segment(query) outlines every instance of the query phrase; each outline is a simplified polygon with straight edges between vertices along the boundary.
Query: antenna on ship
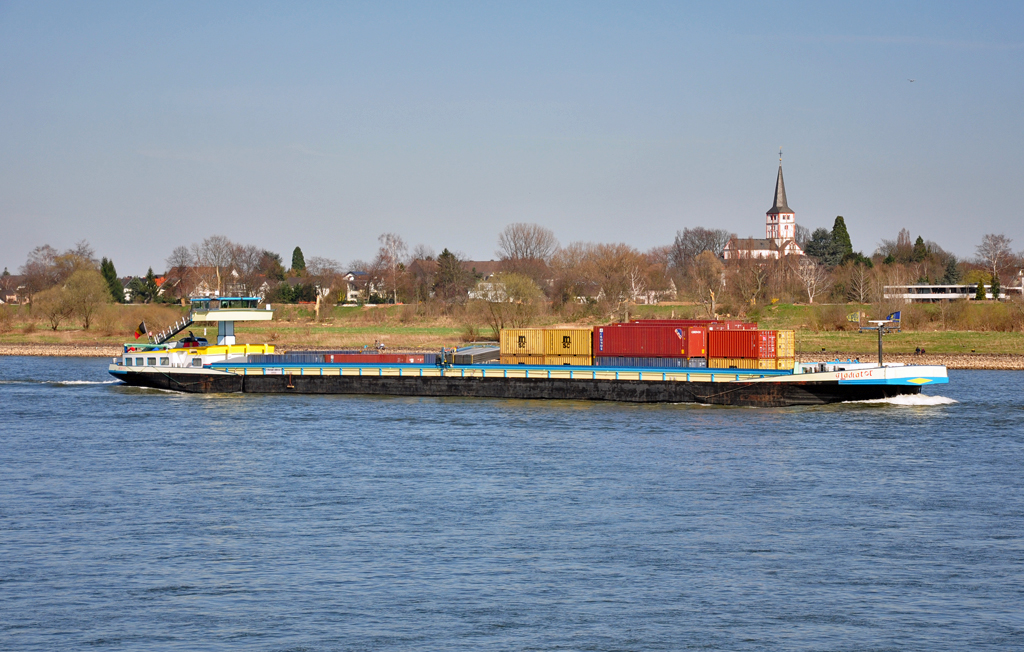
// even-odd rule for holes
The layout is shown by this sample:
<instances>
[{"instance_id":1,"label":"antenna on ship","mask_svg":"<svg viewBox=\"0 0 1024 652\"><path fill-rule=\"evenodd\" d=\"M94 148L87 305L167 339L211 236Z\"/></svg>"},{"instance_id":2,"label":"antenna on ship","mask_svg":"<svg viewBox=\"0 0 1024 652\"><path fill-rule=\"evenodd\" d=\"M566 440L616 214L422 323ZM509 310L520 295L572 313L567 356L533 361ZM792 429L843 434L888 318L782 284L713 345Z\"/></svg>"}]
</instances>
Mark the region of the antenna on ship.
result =
<instances>
[{"instance_id":1,"label":"antenna on ship","mask_svg":"<svg viewBox=\"0 0 1024 652\"><path fill-rule=\"evenodd\" d=\"M878 363L879 367L883 367L883 346L882 339L883 335L895 331L901 331L901 311L897 311L880 320L869 320L869 323L877 325L872 327L862 327L861 330L876 330L878 334Z\"/></svg>"}]
</instances>

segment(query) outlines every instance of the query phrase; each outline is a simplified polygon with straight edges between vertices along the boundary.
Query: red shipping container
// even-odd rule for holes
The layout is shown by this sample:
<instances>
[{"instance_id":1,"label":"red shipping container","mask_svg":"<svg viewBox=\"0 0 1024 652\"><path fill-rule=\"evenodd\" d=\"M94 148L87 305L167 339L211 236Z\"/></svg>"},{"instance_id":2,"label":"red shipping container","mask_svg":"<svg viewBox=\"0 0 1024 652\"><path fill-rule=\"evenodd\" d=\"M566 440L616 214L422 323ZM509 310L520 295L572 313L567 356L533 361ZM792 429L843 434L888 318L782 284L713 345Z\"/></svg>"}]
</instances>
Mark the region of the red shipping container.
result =
<instances>
[{"instance_id":1,"label":"red shipping container","mask_svg":"<svg viewBox=\"0 0 1024 652\"><path fill-rule=\"evenodd\" d=\"M593 327L593 350L595 356L614 357L686 357L686 329L665 325L648 325L617 324L609 326Z\"/></svg>"},{"instance_id":2,"label":"red shipping container","mask_svg":"<svg viewBox=\"0 0 1024 652\"><path fill-rule=\"evenodd\" d=\"M326 363L367 364L424 364L424 354L384 354L370 353L368 354L328 354L324 356Z\"/></svg>"},{"instance_id":3,"label":"red shipping container","mask_svg":"<svg viewBox=\"0 0 1024 652\"><path fill-rule=\"evenodd\" d=\"M757 330L757 324L738 320L635 320L630 324L635 325L663 325L686 326L702 326L706 327L710 330Z\"/></svg>"},{"instance_id":4,"label":"red shipping container","mask_svg":"<svg viewBox=\"0 0 1024 652\"><path fill-rule=\"evenodd\" d=\"M707 327L711 330L730 330L753 331L757 331L757 323L744 322L740 321L728 321L724 322L720 322L716 324L712 324Z\"/></svg>"},{"instance_id":5,"label":"red shipping container","mask_svg":"<svg viewBox=\"0 0 1024 652\"><path fill-rule=\"evenodd\" d=\"M758 331L742 330L709 330L708 337L708 358L748 358L757 359L759 355L759 343L760 339Z\"/></svg>"},{"instance_id":6,"label":"red shipping container","mask_svg":"<svg viewBox=\"0 0 1024 652\"><path fill-rule=\"evenodd\" d=\"M690 326L686 330L686 345L687 357L707 357L707 345L708 331L706 328Z\"/></svg>"},{"instance_id":7,"label":"red shipping container","mask_svg":"<svg viewBox=\"0 0 1024 652\"><path fill-rule=\"evenodd\" d=\"M776 348L776 339L777 341L776 331L772 330L757 330L759 338L759 348L758 355L759 359L774 359L777 357Z\"/></svg>"}]
</instances>

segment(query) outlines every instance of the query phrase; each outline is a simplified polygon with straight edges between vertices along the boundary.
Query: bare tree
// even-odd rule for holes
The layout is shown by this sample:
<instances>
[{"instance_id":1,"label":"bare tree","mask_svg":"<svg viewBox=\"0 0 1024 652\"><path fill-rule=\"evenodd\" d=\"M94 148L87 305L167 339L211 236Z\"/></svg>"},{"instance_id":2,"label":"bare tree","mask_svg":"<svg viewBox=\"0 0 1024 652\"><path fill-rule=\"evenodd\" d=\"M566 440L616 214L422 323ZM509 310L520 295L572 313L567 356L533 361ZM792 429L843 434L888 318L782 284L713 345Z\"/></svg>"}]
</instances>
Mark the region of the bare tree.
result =
<instances>
[{"instance_id":1,"label":"bare tree","mask_svg":"<svg viewBox=\"0 0 1024 652\"><path fill-rule=\"evenodd\" d=\"M662 294L670 294L674 300L675 285L672 278L671 261L670 257L671 251L671 246L654 247L644 254L647 264L645 276L647 284L647 291Z\"/></svg>"},{"instance_id":2,"label":"bare tree","mask_svg":"<svg viewBox=\"0 0 1024 652\"><path fill-rule=\"evenodd\" d=\"M584 271L588 279L602 290L606 300L616 303L627 301L635 301L636 297L645 290L648 284L646 279L647 261L643 254L634 248L622 243L590 245L585 260Z\"/></svg>"},{"instance_id":3,"label":"bare tree","mask_svg":"<svg viewBox=\"0 0 1024 652\"><path fill-rule=\"evenodd\" d=\"M559 248L552 258L550 266L553 274L553 297L557 303L572 303L589 294L591 283L588 277L586 266L590 251L593 246L588 243L576 242L563 247Z\"/></svg>"},{"instance_id":4,"label":"bare tree","mask_svg":"<svg viewBox=\"0 0 1024 652\"><path fill-rule=\"evenodd\" d=\"M405 243L401 237L393 233L385 233L378 237L381 246L378 257L389 272L390 280L390 289L392 293L393 303L398 304L397 299L398 277L399 269L403 264L403 260L407 252L407 248Z\"/></svg>"},{"instance_id":5,"label":"bare tree","mask_svg":"<svg viewBox=\"0 0 1024 652\"><path fill-rule=\"evenodd\" d=\"M480 281L477 285L477 290L487 306L492 329L497 337L502 328L519 328L529 326L538 313L543 294L533 280L521 274L502 272L495 275L488 281Z\"/></svg>"},{"instance_id":6,"label":"bare tree","mask_svg":"<svg viewBox=\"0 0 1024 652\"><path fill-rule=\"evenodd\" d=\"M231 264L233 245L229 239L221 235L215 235L207 238L200 244L193 244L191 248L193 257L197 266L209 269L215 276L217 294L220 295L222 290L222 271Z\"/></svg>"},{"instance_id":7,"label":"bare tree","mask_svg":"<svg viewBox=\"0 0 1024 652\"><path fill-rule=\"evenodd\" d=\"M111 295L108 285L100 273L94 270L80 270L73 273L66 283L66 299L69 304L71 311L81 319L83 329L89 329L94 315L100 307L111 302Z\"/></svg>"},{"instance_id":8,"label":"bare tree","mask_svg":"<svg viewBox=\"0 0 1024 652\"><path fill-rule=\"evenodd\" d=\"M983 238L981 243L976 249L979 261L989 269L993 277L998 277L1014 261L1014 256L1010 247L1011 239L1002 234L986 234Z\"/></svg>"},{"instance_id":9,"label":"bare tree","mask_svg":"<svg viewBox=\"0 0 1024 652\"><path fill-rule=\"evenodd\" d=\"M503 271L528 275L539 284L548 274L548 264L558 248L558 243L552 231L536 224L516 223L508 225L499 235L497 254L502 262Z\"/></svg>"},{"instance_id":10,"label":"bare tree","mask_svg":"<svg viewBox=\"0 0 1024 652\"><path fill-rule=\"evenodd\" d=\"M411 261L422 260L434 260L436 254L433 248L424 244L418 244L413 249L411 255Z\"/></svg>"},{"instance_id":11,"label":"bare tree","mask_svg":"<svg viewBox=\"0 0 1024 652\"><path fill-rule=\"evenodd\" d=\"M558 243L552 231L536 224L522 223L515 223L507 226L499 236L498 242L499 248L497 253L501 260L516 261L524 261L537 260L548 262L558 247Z\"/></svg>"},{"instance_id":12,"label":"bare tree","mask_svg":"<svg viewBox=\"0 0 1024 652\"><path fill-rule=\"evenodd\" d=\"M316 289L315 320L319 321L321 316L321 307L331 293L335 293L342 282L342 271L338 262L328 258L318 257L312 257L306 261L305 273Z\"/></svg>"},{"instance_id":13,"label":"bare tree","mask_svg":"<svg viewBox=\"0 0 1024 652\"><path fill-rule=\"evenodd\" d=\"M29 252L26 262L21 268L20 272L25 278L25 293L30 303L32 303L34 295L52 286L57 283L55 261L59 252L48 244L36 247Z\"/></svg>"},{"instance_id":14,"label":"bare tree","mask_svg":"<svg viewBox=\"0 0 1024 652\"><path fill-rule=\"evenodd\" d=\"M70 294L66 288L59 286L53 286L38 293L33 300L33 306L49 323L52 330L56 331L62 322L74 315L74 308Z\"/></svg>"},{"instance_id":15,"label":"bare tree","mask_svg":"<svg viewBox=\"0 0 1024 652\"><path fill-rule=\"evenodd\" d=\"M695 257L690 265L690 273L697 300L704 308L709 318L715 318L718 300L725 284L724 265L717 255L709 250L700 253Z\"/></svg>"},{"instance_id":16,"label":"bare tree","mask_svg":"<svg viewBox=\"0 0 1024 652\"><path fill-rule=\"evenodd\" d=\"M693 260L703 252L709 251L721 258L725 247L733 236L728 231L720 229L707 229L700 226L692 229L688 228L677 232L674 242L671 248L670 257L672 264L679 269L684 269L689 262Z\"/></svg>"},{"instance_id":17,"label":"bare tree","mask_svg":"<svg viewBox=\"0 0 1024 652\"><path fill-rule=\"evenodd\" d=\"M801 248L811 239L811 230L808 228L796 223L794 233L794 240Z\"/></svg>"},{"instance_id":18,"label":"bare tree","mask_svg":"<svg viewBox=\"0 0 1024 652\"><path fill-rule=\"evenodd\" d=\"M25 277L25 293L31 304L34 294L56 285L63 284L76 272L82 270L98 270L98 262L94 257L94 252L88 242L83 240L76 244L75 248L60 252L48 245L36 247L29 254L25 263L21 268L21 272Z\"/></svg>"},{"instance_id":19,"label":"bare tree","mask_svg":"<svg viewBox=\"0 0 1024 652\"><path fill-rule=\"evenodd\" d=\"M237 282L241 287L242 293L253 294L257 288L256 285L261 274L261 265L264 254L263 250L254 245L231 244L231 266L237 275Z\"/></svg>"},{"instance_id":20,"label":"bare tree","mask_svg":"<svg viewBox=\"0 0 1024 652\"><path fill-rule=\"evenodd\" d=\"M866 303L871 286L871 275L868 268L863 264L847 263L852 266L850 274L849 294L850 298L860 303Z\"/></svg>"},{"instance_id":21,"label":"bare tree","mask_svg":"<svg viewBox=\"0 0 1024 652\"><path fill-rule=\"evenodd\" d=\"M194 266L194 258L188 247L179 244L165 260L168 271L175 269L186 269Z\"/></svg>"},{"instance_id":22,"label":"bare tree","mask_svg":"<svg viewBox=\"0 0 1024 652\"><path fill-rule=\"evenodd\" d=\"M912 240L911 233L906 228L902 228L898 234L896 240L885 240L884 238L875 253L886 258L891 257L893 262L906 263L910 263L914 261L914 246Z\"/></svg>"},{"instance_id":23,"label":"bare tree","mask_svg":"<svg viewBox=\"0 0 1024 652\"><path fill-rule=\"evenodd\" d=\"M798 277L802 282L807 294L809 303L813 303L814 297L827 291L832 286L832 278L828 271L827 267L814 261L808 257L800 257L797 266L796 272Z\"/></svg>"},{"instance_id":24,"label":"bare tree","mask_svg":"<svg viewBox=\"0 0 1024 652\"><path fill-rule=\"evenodd\" d=\"M640 263L634 263L627 266L626 273L628 288L628 294L629 300L635 303L646 293L648 286L648 279L646 271Z\"/></svg>"},{"instance_id":25,"label":"bare tree","mask_svg":"<svg viewBox=\"0 0 1024 652\"><path fill-rule=\"evenodd\" d=\"M770 265L767 260L757 259L740 259L733 262L732 267L732 279L731 286L744 302L754 307L762 296L770 274Z\"/></svg>"}]
</instances>

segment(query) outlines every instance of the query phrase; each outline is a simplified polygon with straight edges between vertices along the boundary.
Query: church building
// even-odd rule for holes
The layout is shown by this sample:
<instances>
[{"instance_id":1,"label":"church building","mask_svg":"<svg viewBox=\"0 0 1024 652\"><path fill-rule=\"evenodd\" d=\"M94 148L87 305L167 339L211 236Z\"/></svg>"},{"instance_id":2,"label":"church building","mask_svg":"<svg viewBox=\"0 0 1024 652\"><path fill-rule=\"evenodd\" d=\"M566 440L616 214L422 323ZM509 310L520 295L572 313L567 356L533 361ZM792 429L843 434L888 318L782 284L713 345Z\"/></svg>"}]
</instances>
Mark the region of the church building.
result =
<instances>
[{"instance_id":1,"label":"church building","mask_svg":"<svg viewBox=\"0 0 1024 652\"><path fill-rule=\"evenodd\" d=\"M805 255L795 240L796 225L795 220L795 213L788 205L780 156L780 160L773 206L766 212L766 231L764 239L750 238L743 239L733 238L724 248L723 255L725 259L778 258L791 255Z\"/></svg>"}]
</instances>

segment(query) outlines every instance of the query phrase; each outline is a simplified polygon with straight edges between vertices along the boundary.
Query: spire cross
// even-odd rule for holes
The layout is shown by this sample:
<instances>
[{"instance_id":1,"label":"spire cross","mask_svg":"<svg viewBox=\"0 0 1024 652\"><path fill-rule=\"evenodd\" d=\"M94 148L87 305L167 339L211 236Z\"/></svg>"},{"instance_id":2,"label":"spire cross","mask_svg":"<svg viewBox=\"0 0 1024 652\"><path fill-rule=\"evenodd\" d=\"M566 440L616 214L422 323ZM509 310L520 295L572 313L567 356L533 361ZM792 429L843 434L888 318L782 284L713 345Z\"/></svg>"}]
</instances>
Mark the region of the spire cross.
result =
<instances>
[{"instance_id":1,"label":"spire cross","mask_svg":"<svg viewBox=\"0 0 1024 652\"><path fill-rule=\"evenodd\" d=\"M782 158L782 148L780 145L779 156L779 160L781 166Z\"/></svg>"}]
</instances>

